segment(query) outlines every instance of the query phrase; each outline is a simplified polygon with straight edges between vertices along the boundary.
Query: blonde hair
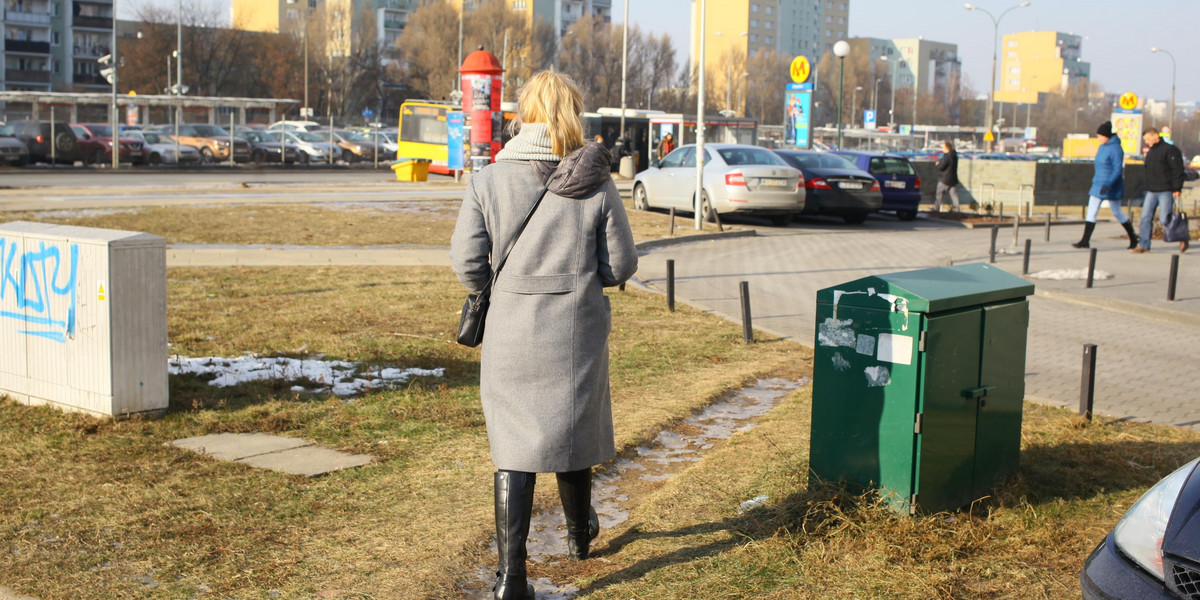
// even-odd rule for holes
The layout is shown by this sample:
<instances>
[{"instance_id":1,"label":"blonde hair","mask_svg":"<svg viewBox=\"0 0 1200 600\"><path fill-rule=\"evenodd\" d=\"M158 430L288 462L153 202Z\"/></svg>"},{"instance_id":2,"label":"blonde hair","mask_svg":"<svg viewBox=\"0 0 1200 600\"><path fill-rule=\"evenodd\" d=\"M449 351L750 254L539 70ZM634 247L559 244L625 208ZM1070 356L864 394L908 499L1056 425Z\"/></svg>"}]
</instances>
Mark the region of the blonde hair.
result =
<instances>
[{"instance_id":1,"label":"blonde hair","mask_svg":"<svg viewBox=\"0 0 1200 600\"><path fill-rule=\"evenodd\" d=\"M532 76L519 93L517 123L546 123L554 155L565 157L584 145L583 136L583 128L580 115L583 111L582 95L574 81L568 75L547 71L542 71Z\"/></svg>"}]
</instances>

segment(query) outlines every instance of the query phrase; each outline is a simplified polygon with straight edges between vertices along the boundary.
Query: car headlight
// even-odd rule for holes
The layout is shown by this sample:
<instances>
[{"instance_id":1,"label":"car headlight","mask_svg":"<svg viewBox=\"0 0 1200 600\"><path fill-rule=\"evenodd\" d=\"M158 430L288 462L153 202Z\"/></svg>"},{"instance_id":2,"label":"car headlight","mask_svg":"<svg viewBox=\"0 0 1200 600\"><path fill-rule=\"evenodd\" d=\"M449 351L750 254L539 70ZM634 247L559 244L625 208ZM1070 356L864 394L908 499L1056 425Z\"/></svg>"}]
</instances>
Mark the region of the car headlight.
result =
<instances>
[{"instance_id":1,"label":"car headlight","mask_svg":"<svg viewBox=\"0 0 1200 600\"><path fill-rule=\"evenodd\" d=\"M1162 558L1162 543L1167 525L1182 487L1200 458L1191 461L1157 483L1138 499L1124 515L1114 530L1114 539L1118 548L1126 555L1160 580L1164 580L1164 570Z\"/></svg>"},{"instance_id":2,"label":"car headlight","mask_svg":"<svg viewBox=\"0 0 1200 600\"><path fill-rule=\"evenodd\" d=\"M229 146L229 142L225 140L218 140L217 139L216 144L221 147L227 147Z\"/></svg>"}]
</instances>

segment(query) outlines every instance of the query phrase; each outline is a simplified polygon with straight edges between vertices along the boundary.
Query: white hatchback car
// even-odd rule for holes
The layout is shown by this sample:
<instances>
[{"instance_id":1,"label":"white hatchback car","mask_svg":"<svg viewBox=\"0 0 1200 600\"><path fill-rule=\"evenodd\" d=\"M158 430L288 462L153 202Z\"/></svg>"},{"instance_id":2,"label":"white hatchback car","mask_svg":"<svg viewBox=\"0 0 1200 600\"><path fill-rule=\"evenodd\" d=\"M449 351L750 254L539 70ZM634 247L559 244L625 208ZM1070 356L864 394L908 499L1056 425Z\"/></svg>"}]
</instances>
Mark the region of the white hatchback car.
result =
<instances>
[{"instance_id":1,"label":"white hatchback car","mask_svg":"<svg viewBox=\"0 0 1200 600\"><path fill-rule=\"evenodd\" d=\"M706 144L702 200L702 217L709 221L714 220L711 209L719 214L736 213L766 215L774 226L787 226L793 215L804 210L806 193L803 176L799 170L790 166L769 150L757 146L733 144ZM696 146L688 145L677 148L652 167L638 174L634 179L633 200L635 209L646 210L656 207L694 211L696 180Z\"/></svg>"}]
</instances>

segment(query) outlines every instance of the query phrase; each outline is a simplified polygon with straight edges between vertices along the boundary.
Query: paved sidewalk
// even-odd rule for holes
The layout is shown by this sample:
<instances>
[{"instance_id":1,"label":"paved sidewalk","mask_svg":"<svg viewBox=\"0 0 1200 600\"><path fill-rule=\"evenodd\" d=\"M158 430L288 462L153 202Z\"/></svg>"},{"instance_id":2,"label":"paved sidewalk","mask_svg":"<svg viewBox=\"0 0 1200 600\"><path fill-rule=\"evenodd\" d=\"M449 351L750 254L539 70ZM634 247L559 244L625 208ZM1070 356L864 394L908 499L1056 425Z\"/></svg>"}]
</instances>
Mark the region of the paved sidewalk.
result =
<instances>
[{"instance_id":1,"label":"paved sidewalk","mask_svg":"<svg viewBox=\"0 0 1200 600\"><path fill-rule=\"evenodd\" d=\"M1200 403L1194 402L1193 382L1200 373L1195 355L1200 346L1200 259L1190 252L1182 256L1176 302L1166 302L1166 281L1170 258L1159 243L1149 255L1130 255L1123 239L1110 238L1118 226L1101 224L1092 244L1099 248L1097 268L1113 274L1113 279L1097 280L1090 291L1083 281L1034 281L1038 294L1032 298L1025 388L1029 399L1053 405L1078 407L1083 343L1098 344L1096 413L1200 429ZM681 244L652 250L642 257L637 277L655 289L665 289L665 260L675 259L677 299L740 322L739 281L749 281L754 327L812 346L814 337L816 291L868 275L987 260L991 231L932 226L881 229L873 219L864 231L830 225L828 232L794 228L758 237ZM1069 247L1079 233L1075 228L1055 229L1048 245L1039 229L1031 255L1031 271L1087 268L1088 252ZM1022 254L1000 254L996 265L1020 276L1023 258Z\"/></svg>"}]
</instances>

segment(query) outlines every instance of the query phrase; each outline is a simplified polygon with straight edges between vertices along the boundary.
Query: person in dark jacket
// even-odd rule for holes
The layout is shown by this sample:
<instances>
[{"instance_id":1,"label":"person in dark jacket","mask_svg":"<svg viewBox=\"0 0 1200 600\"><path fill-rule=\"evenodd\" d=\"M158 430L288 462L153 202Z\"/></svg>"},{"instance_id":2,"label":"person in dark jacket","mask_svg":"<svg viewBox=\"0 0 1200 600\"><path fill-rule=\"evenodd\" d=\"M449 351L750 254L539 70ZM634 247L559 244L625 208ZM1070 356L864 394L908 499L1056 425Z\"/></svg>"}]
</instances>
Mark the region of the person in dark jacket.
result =
<instances>
[{"instance_id":1,"label":"person in dark jacket","mask_svg":"<svg viewBox=\"0 0 1200 600\"><path fill-rule=\"evenodd\" d=\"M1114 135L1111 121L1106 121L1096 130L1101 142L1094 161L1094 175L1092 185L1089 191L1089 201L1085 221L1085 228L1081 241L1071 244L1076 248L1090 248L1090 238L1095 227L1097 217L1101 203L1107 200L1112 213L1127 233L1130 249L1137 247L1138 240L1128 216L1123 213L1120 203L1124 195L1124 180L1123 176L1124 156L1119 137Z\"/></svg>"},{"instance_id":2,"label":"person in dark jacket","mask_svg":"<svg viewBox=\"0 0 1200 600\"><path fill-rule=\"evenodd\" d=\"M1180 197L1185 177L1182 153L1177 147L1164 141L1155 127L1145 129L1143 140L1150 147L1145 157L1145 183L1146 191L1140 225L1140 243L1130 251L1134 253L1146 253L1150 250L1155 212L1159 211L1159 219L1165 227L1168 216L1173 212L1174 200ZM1181 252L1187 251L1188 241L1182 241L1180 247Z\"/></svg>"},{"instance_id":3,"label":"person in dark jacket","mask_svg":"<svg viewBox=\"0 0 1200 600\"><path fill-rule=\"evenodd\" d=\"M532 600L535 594L526 574L526 548L537 472L555 473L567 527L568 557L579 561L589 557L589 544L599 531L598 517L591 506L592 467L614 457L615 445L610 395L608 338L612 325L610 301L602 289L622 284L635 273L639 259L623 203L609 171L610 155L602 145L583 141L581 92L566 75L542 71L529 79L518 97L518 131L492 163L471 177L451 241L451 264L461 283L472 293L480 292L493 276L493 259L512 249L491 293L480 363L480 392L494 472L494 499L499 568L493 592L494 600ZM543 198L518 239L511 240L539 197Z\"/></svg>"},{"instance_id":4,"label":"person in dark jacket","mask_svg":"<svg viewBox=\"0 0 1200 600\"><path fill-rule=\"evenodd\" d=\"M951 141L942 141L943 153L936 163L936 167L939 173L939 178L935 194L934 213L940 213L943 196L948 190L953 204L953 212L959 212L960 204L957 188L960 182L957 175L958 155Z\"/></svg>"}]
</instances>

